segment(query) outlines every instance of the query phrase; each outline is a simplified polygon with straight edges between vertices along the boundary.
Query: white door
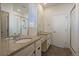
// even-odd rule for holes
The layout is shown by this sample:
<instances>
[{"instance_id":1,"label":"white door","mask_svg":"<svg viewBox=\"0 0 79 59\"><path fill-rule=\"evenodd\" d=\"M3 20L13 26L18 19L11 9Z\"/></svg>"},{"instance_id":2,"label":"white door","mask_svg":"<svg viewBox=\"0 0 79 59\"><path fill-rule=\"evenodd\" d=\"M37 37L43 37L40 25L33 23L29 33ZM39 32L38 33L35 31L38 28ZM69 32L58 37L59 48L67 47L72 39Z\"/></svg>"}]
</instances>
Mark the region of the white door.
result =
<instances>
[{"instance_id":1,"label":"white door","mask_svg":"<svg viewBox=\"0 0 79 59\"><path fill-rule=\"evenodd\" d=\"M60 14L53 16L53 20L52 18L53 21L52 22L53 26L52 24L53 29L52 27L53 33L53 43L55 46L62 47L62 48L66 47L67 37L67 31L66 33L67 29L67 15L63 14Z\"/></svg>"}]
</instances>

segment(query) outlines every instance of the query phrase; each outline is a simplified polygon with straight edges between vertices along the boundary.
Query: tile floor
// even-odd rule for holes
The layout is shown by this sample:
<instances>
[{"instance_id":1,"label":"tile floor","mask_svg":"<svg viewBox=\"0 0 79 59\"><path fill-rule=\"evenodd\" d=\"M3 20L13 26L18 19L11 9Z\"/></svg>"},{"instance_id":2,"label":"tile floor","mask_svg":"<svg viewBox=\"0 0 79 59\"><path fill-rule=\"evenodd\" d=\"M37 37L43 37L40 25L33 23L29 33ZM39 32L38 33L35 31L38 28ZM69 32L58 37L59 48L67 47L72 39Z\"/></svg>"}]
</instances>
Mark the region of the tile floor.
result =
<instances>
[{"instance_id":1,"label":"tile floor","mask_svg":"<svg viewBox=\"0 0 79 59\"><path fill-rule=\"evenodd\" d=\"M42 52L42 56L72 56L72 55L71 51L67 48L61 48L54 46L50 46L48 50L46 51L48 52Z\"/></svg>"}]
</instances>

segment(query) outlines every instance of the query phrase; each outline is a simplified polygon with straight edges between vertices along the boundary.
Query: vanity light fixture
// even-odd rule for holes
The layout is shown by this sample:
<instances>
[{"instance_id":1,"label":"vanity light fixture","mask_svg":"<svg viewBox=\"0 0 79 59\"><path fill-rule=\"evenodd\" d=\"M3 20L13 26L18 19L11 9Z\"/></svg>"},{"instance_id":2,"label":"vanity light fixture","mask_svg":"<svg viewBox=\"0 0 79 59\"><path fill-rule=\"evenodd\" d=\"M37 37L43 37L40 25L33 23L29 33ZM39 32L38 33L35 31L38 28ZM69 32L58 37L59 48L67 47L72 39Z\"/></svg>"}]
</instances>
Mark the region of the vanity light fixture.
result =
<instances>
[{"instance_id":1,"label":"vanity light fixture","mask_svg":"<svg viewBox=\"0 0 79 59\"><path fill-rule=\"evenodd\" d=\"M44 3L45 6L47 3Z\"/></svg>"}]
</instances>

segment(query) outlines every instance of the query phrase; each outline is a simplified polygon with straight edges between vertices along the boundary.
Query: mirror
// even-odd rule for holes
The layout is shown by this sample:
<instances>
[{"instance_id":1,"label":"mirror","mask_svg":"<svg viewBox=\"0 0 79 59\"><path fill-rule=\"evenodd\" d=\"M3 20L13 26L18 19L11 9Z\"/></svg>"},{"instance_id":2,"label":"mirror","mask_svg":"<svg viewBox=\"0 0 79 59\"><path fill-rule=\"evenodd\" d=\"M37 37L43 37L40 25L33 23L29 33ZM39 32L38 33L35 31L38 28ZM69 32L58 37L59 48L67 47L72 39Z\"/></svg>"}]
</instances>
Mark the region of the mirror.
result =
<instances>
[{"instance_id":1,"label":"mirror","mask_svg":"<svg viewBox=\"0 0 79 59\"><path fill-rule=\"evenodd\" d=\"M23 35L27 35L28 27L28 11L29 7L28 9L28 3L16 3L10 4L4 3L6 4L1 4L2 6L1 11L2 9L2 12L1 17L2 15L1 23L2 21L1 25L2 29L1 27L1 35L2 33L1 37L9 37L13 36L11 37ZM5 13L5 11L6 11L6 12Z\"/></svg>"},{"instance_id":2,"label":"mirror","mask_svg":"<svg viewBox=\"0 0 79 59\"><path fill-rule=\"evenodd\" d=\"M21 34L23 35L27 35L28 28L27 30L28 26L28 18L22 18L21 25L21 31L22 29Z\"/></svg>"}]
</instances>

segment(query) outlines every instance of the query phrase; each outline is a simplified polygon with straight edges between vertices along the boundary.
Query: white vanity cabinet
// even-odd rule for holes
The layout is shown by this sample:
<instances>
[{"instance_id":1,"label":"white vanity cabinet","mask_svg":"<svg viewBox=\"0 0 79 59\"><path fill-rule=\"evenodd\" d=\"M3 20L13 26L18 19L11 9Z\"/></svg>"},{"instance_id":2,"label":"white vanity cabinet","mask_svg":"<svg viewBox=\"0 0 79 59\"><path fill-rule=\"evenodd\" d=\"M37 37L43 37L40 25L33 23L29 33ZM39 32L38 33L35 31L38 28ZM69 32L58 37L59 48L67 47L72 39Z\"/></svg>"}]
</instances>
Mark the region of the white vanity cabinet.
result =
<instances>
[{"instance_id":1,"label":"white vanity cabinet","mask_svg":"<svg viewBox=\"0 0 79 59\"><path fill-rule=\"evenodd\" d=\"M44 35L41 39L41 43L45 43L43 42L47 39L46 38Z\"/></svg>"},{"instance_id":2,"label":"white vanity cabinet","mask_svg":"<svg viewBox=\"0 0 79 59\"><path fill-rule=\"evenodd\" d=\"M47 50L49 48L50 44L49 38L47 41Z\"/></svg>"},{"instance_id":3,"label":"white vanity cabinet","mask_svg":"<svg viewBox=\"0 0 79 59\"><path fill-rule=\"evenodd\" d=\"M19 51L14 53L13 55L16 56L41 56L41 40L38 40L34 42L28 46L25 47Z\"/></svg>"},{"instance_id":4,"label":"white vanity cabinet","mask_svg":"<svg viewBox=\"0 0 79 59\"><path fill-rule=\"evenodd\" d=\"M47 47L48 49L51 43L51 35L49 33L47 36Z\"/></svg>"},{"instance_id":5,"label":"white vanity cabinet","mask_svg":"<svg viewBox=\"0 0 79 59\"><path fill-rule=\"evenodd\" d=\"M34 52L34 43L30 45L20 51L17 52L13 55L16 56L31 56L35 54L33 54Z\"/></svg>"},{"instance_id":6,"label":"white vanity cabinet","mask_svg":"<svg viewBox=\"0 0 79 59\"><path fill-rule=\"evenodd\" d=\"M41 39L42 44L41 45L42 52L46 52L48 49L50 45L51 39L50 34L48 34L42 38Z\"/></svg>"},{"instance_id":7,"label":"white vanity cabinet","mask_svg":"<svg viewBox=\"0 0 79 59\"><path fill-rule=\"evenodd\" d=\"M39 40L35 42L35 55L37 56L41 56L41 40Z\"/></svg>"}]
</instances>

